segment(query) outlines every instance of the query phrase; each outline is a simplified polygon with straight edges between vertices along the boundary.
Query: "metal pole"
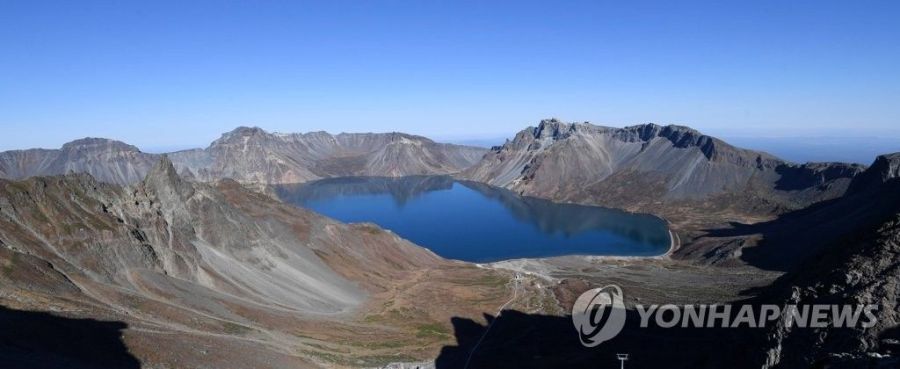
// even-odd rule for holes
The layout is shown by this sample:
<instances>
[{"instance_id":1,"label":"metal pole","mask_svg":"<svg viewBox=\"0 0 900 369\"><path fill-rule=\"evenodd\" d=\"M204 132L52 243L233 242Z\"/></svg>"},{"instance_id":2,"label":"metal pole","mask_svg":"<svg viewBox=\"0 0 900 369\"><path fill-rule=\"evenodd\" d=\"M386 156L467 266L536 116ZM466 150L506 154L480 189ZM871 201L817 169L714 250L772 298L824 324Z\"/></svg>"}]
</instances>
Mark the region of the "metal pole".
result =
<instances>
[{"instance_id":1,"label":"metal pole","mask_svg":"<svg viewBox=\"0 0 900 369\"><path fill-rule=\"evenodd\" d=\"M617 354L617 359L620 360L620 368L623 369L624 369L624 364L627 359L628 361L628 354Z\"/></svg>"}]
</instances>

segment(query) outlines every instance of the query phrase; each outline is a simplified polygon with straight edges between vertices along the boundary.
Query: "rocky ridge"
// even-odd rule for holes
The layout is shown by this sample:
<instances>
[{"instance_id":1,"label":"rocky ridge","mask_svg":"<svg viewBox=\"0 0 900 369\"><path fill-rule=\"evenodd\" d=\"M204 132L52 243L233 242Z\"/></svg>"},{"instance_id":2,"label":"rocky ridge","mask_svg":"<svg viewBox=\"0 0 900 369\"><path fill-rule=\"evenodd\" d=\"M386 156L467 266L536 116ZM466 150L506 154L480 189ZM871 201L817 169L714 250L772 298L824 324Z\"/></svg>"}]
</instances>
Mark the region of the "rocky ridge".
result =
<instances>
[{"instance_id":1,"label":"rocky ridge","mask_svg":"<svg viewBox=\"0 0 900 369\"><path fill-rule=\"evenodd\" d=\"M853 177L863 171L863 166L839 163L818 163L796 164L786 162L766 153L738 148L684 126L648 124L619 128L597 126L586 123L565 123L552 118L518 133L513 140L494 148L478 163L458 175L463 178L507 188L523 194L563 201L587 203L657 213L661 205L684 204L694 206L709 202L720 202L717 207L724 208L738 196L743 203L767 203L767 212L802 208L812 203L840 196L846 189Z\"/></svg>"},{"instance_id":2,"label":"rocky ridge","mask_svg":"<svg viewBox=\"0 0 900 369\"><path fill-rule=\"evenodd\" d=\"M455 173L475 163L487 150L475 147L438 143L423 137L399 133L343 133L335 135L324 132L286 134L270 133L258 128L240 127L223 135L206 148L181 151L167 154L180 175L188 179L208 182L228 178L242 183L263 184L300 183L316 179L344 176L386 176L427 175ZM161 155L144 153L135 147L118 141L96 138L87 138L68 143L58 150L37 149L0 152L0 178L21 179L36 176L59 175L71 172L91 174L100 181L124 185L140 182Z\"/></svg>"}]
</instances>

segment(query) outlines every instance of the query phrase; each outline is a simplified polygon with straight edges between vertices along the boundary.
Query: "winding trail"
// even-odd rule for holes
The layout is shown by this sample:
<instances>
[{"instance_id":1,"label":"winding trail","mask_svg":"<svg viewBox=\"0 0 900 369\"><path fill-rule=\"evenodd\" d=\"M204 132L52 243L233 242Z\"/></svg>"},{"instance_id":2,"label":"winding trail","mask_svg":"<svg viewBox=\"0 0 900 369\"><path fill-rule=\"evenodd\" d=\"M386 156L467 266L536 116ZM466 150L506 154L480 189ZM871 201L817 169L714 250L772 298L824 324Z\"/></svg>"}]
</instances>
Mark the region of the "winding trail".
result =
<instances>
[{"instance_id":1,"label":"winding trail","mask_svg":"<svg viewBox=\"0 0 900 369\"><path fill-rule=\"evenodd\" d=\"M519 287L519 283L522 278L521 274L517 273L514 280L513 295L511 299L499 307L494 319L491 321L483 334L478 341L473 347L470 352L464 365L463 369L468 369L471 360L478 348L490 331L496 321L498 321L504 309L517 298Z\"/></svg>"}]
</instances>

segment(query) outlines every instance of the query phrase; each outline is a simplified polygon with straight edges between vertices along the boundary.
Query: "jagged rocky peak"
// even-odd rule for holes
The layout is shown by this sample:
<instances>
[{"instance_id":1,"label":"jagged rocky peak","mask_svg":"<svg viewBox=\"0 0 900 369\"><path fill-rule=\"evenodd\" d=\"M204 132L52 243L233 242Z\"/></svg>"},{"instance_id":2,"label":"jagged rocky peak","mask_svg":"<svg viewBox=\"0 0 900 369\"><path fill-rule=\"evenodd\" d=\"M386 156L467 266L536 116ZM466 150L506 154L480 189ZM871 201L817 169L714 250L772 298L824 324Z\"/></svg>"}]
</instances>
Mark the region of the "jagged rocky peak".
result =
<instances>
[{"instance_id":1,"label":"jagged rocky peak","mask_svg":"<svg viewBox=\"0 0 900 369\"><path fill-rule=\"evenodd\" d=\"M120 141L102 138L87 137L87 138L78 139L64 144L61 149L64 151L87 151L85 150L95 151L99 150L106 151L122 151L141 152L136 146L130 145Z\"/></svg>"},{"instance_id":2,"label":"jagged rocky peak","mask_svg":"<svg viewBox=\"0 0 900 369\"><path fill-rule=\"evenodd\" d=\"M533 137L537 139L544 139L548 138L557 139L563 139L573 132L577 130L578 123L569 123L563 122L555 118L550 118L548 119L542 119L538 125L538 126L531 129Z\"/></svg>"},{"instance_id":3,"label":"jagged rocky peak","mask_svg":"<svg viewBox=\"0 0 900 369\"><path fill-rule=\"evenodd\" d=\"M167 155L163 154L157 162L151 169L147 175L148 180L153 177L163 177L171 179L177 179L177 173L172 162Z\"/></svg>"},{"instance_id":4,"label":"jagged rocky peak","mask_svg":"<svg viewBox=\"0 0 900 369\"><path fill-rule=\"evenodd\" d=\"M167 155L162 155L160 159L152 168L145 177L143 182L144 188L150 192L154 192L161 195L166 194L176 194L182 198L188 198L193 192L193 186L179 176L173 164Z\"/></svg>"}]
</instances>

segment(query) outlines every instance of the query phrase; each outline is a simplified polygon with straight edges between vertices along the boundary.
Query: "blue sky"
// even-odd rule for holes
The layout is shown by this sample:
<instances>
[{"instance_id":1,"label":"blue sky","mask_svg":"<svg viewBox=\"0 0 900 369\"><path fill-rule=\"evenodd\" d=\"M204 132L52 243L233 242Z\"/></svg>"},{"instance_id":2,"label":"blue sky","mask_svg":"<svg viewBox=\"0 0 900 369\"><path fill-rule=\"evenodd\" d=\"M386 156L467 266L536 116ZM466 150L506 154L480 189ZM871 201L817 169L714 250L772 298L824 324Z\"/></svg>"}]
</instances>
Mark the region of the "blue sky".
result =
<instances>
[{"instance_id":1,"label":"blue sky","mask_svg":"<svg viewBox=\"0 0 900 369\"><path fill-rule=\"evenodd\" d=\"M710 134L726 137L900 137L900 1L718 1L702 2L588 1L584 2L476 1L144 1L4 1L0 2L0 150L34 147L57 147L71 139L88 136L112 137L146 148L202 146L238 125L256 125L271 131L402 131L450 140L505 137L547 116L617 126L648 122L686 124Z\"/></svg>"}]
</instances>

